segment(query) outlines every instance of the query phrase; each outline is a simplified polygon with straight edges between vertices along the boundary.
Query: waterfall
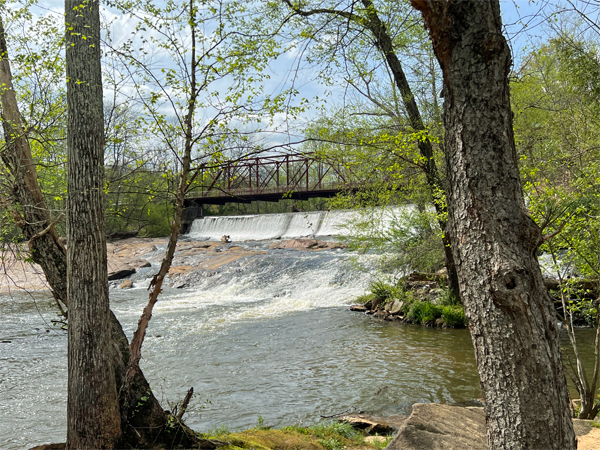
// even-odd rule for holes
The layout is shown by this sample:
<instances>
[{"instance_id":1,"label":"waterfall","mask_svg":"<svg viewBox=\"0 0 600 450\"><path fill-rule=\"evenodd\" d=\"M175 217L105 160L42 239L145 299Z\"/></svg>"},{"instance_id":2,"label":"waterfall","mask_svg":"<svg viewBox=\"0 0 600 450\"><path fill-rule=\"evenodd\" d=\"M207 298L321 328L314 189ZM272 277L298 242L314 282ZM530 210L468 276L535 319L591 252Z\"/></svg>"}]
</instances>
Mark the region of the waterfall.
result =
<instances>
[{"instance_id":1,"label":"waterfall","mask_svg":"<svg viewBox=\"0 0 600 450\"><path fill-rule=\"evenodd\" d=\"M255 215L233 216L223 216L207 217L195 219L188 234L189 238L203 240L218 240L224 235L230 235L233 241L262 240L285 238L300 238L307 237L344 235L344 230L341 226L352 218L355 212L349 211L317 211L313 212L303 212Z\"/></svg>"}]
</instances>

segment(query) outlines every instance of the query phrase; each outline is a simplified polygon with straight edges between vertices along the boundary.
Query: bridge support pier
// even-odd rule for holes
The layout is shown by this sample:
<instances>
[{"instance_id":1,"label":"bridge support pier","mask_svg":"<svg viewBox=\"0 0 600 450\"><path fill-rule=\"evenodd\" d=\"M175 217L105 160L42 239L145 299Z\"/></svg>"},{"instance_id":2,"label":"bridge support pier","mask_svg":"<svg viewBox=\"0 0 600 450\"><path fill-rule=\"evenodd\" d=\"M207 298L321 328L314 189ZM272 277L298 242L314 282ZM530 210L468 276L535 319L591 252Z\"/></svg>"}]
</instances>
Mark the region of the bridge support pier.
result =
<instances>
[{"instance_id":1,"label":"bridge support pier","mask_svg":"<svg viewBox=\"0 0 600 450\"><path fill-rule=\"evenodd\" d=\"M199 205L195 206L188 206L184 208L182 217L181 230L181 234L186 234L190 229L193 222L196 218L202 218L204 213L203 209L203 205Z\"/></svg>"}]
</instances>

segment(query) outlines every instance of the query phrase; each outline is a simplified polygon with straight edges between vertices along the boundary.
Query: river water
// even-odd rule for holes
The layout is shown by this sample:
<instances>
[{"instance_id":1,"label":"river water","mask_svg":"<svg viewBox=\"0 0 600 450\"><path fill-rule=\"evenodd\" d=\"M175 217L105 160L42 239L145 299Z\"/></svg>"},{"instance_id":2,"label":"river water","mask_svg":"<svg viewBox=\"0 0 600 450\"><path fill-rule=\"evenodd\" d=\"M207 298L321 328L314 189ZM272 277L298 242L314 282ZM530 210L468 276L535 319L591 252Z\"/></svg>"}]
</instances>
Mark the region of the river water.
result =
<instances>
[{"instance_id":1,"label":"river water","mask_svg":"<svg viewBox=\"0 0 600 450\"><path fill-rule=\"evenodd\" d=\"M193 288L166 289L155 309L144 348L142 367L158 398L166 405L182 399L190 386L199 395L186 415L188 425L200 431L226 426L232 430L255 426L260 415L267 425L308 424L347 410L366 411L378 415L408 415L414 402L462 402L481 397L470 337L467 330L444 330L376 321L347 309L354 298L366 290L370 277L353 269L348 252L339 249L314 252L269 249L270 239L239 242L242 237L276 237L264 216L254 221L246 219L221 218L194 224L188 239L213 238L214 229L229 235L242 247L265 252L231 262L199 279ZM66 333L49 324L56 314L46 292L0 294L0 449L23 449L47 442L64 442L66 435ZM156 266L134 274L134 290L111 289L111 306L130 337L147 297L146 286ZM284 234L301 219L285 218L288 224ZM309 234L300 230L298 236Z\"/></svg>"}]
</instances>

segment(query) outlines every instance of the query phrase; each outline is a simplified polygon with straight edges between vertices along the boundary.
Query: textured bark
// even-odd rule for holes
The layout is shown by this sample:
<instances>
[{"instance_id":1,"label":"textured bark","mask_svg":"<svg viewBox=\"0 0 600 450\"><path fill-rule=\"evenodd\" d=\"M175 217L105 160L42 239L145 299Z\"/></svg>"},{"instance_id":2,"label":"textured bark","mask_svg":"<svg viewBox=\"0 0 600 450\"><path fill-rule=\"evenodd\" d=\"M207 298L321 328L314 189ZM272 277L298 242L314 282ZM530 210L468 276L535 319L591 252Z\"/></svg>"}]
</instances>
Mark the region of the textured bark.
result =
<instances>
[{"instance_id":1,"label":"textured bark","mask_svg":"<svg viewBox=\"0 0 600 450\"><path fill-rule=\"evenodd\" d=\"M36 164L31 155L31 151L13 88L7 49L1 19L0 21L0 84L4 86L0 93L0 101L2 109L2 121L6 142L0 153L7 170L5 182L10 182L11 189L7 205L21 230L24 237L29 240L29 247L33 261L41 266L54 295L57 300L68 306L67 289L67 261L65 248L60 243L37 181ZM191 431L180 424L180 432L174 440L173 429L169 429L169 414L163 410L151 389L141 370L138 370L126 389L122 387L130 358L129 343L120 323L111 311L109 318L112 338L110 347L106 350L109 354L119 392L120 415L123 447L148 448L153 445L162 443L168 446L183 443L199 443ZM127 405L136 405L136 409L130 409Z\"/></svg>"},{"instance_id":2,"label":"textured bark","mask_svg":"<svg viewBox=\"0 0 600 450\"><path fill-rule=\"evenodd\" d=\"M99 1L91 0L83 5L78 0L65 0L67 98L68 114L67 137L68 150L67 201L67 297L69 301L68 360L67 449L112 449L121 437L120 416L116 381L109 350L112 344L108 288L104 200L104 145L102 84L100 58L100 30Z\"/></svg>"},{"instance_id":3,"label":"textured bark","mask_svg":"<svg viewBox=\"0 0 600 450\"><path fill-rule=\"evenodd\" d=\"M436 55L441 65L444 78L444 112L450 236L460 284L461 294L471 333L486 407L489 447L495 449L575 449L576 442L569 410L569 398L561 359L555 314L540 271L535 252L542 240L541 230L527 214L519 178L510 107L508 76L511 63L510 52L503 35L498 1L456 1L412 0L413 5L421 11L430 33Z\"/></svg>"}]
</instances>

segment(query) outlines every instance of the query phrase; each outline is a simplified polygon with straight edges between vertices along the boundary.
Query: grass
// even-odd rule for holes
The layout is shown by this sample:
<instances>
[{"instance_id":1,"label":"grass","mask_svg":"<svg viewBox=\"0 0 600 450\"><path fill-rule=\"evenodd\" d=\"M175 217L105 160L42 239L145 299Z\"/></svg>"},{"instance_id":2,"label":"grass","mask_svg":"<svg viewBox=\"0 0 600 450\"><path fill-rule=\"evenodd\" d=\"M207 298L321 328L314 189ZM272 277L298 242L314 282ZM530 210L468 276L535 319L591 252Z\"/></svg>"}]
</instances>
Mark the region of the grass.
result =
<instances>
[{"instance_id":1,"label":"grass","mask_svg":"<svg viewBox=\"0 0 600 450\"><path fill-rule=\"evenodd\" d=\"M212 438L228 443L223 447L219 447L223 450L282 450L286 449L293 450L323 450L364 449L371 448L376 449L386 447L380 442L368 443L364 441L364 435L353 428L350 424L337 422L317 424L309 427L297 426L290 426L279 429L271 429L264 424L264 420L259 416L257 427L245 431L231 433L227 427L222 427L204 434L204 438Z\"/></svg>"}]
</instances>

